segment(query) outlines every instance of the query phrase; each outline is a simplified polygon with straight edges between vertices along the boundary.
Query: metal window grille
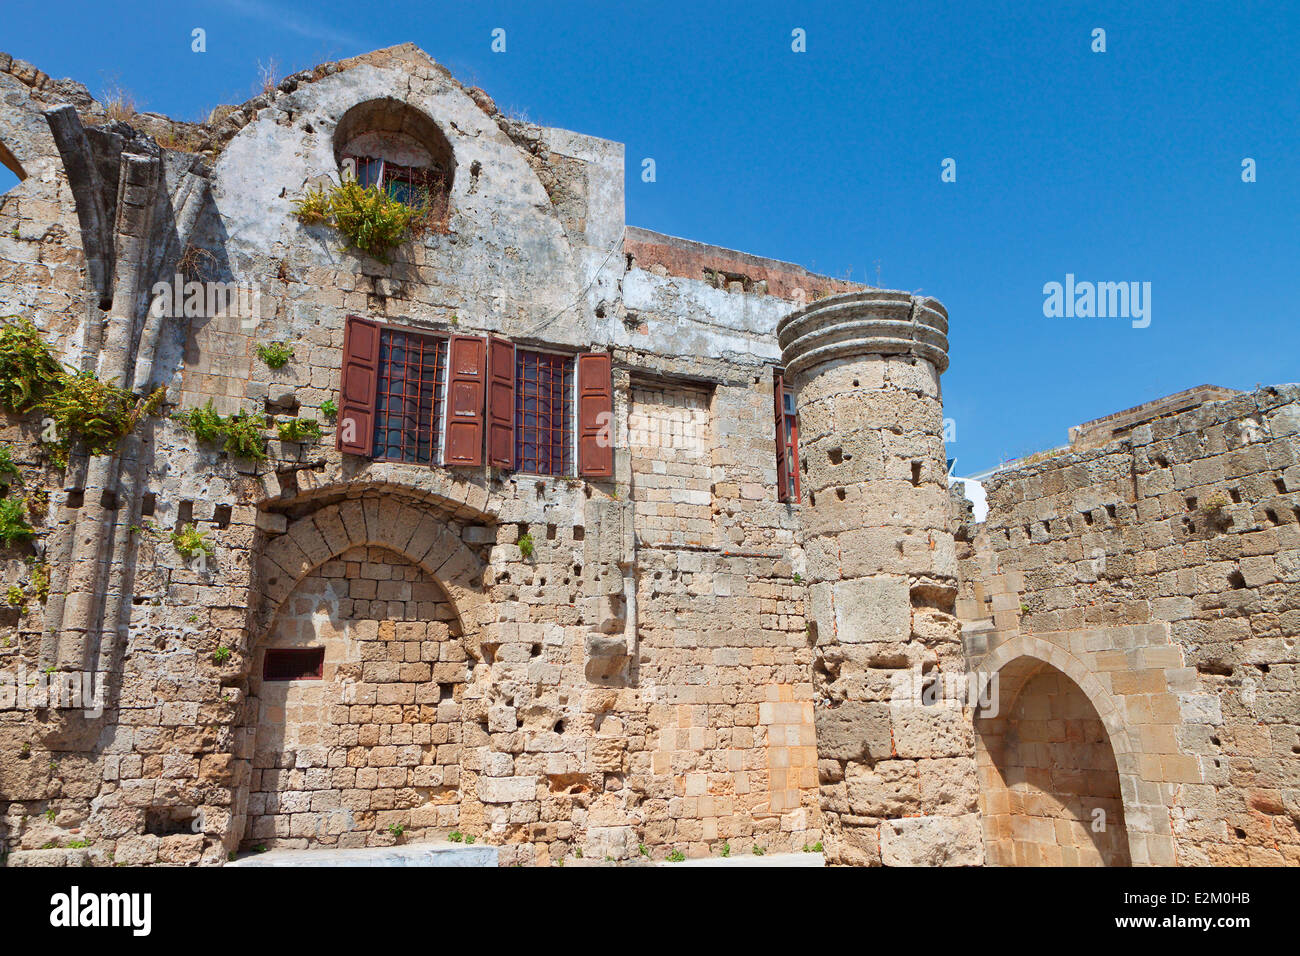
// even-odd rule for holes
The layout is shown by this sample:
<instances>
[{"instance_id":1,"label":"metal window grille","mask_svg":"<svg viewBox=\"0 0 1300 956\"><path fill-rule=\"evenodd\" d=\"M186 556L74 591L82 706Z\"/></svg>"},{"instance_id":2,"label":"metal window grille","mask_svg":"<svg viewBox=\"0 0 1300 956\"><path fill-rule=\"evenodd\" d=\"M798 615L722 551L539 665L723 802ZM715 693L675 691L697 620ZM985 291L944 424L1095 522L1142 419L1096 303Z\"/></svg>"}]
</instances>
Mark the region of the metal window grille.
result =
<instances>
[{"instance_id":1,"label":"metal window grille","mask_svg":"<svg viewBox=\"0 0 1300 956\"><path fill-rule=\"evenodd\" d=\"M516 349L516 467L521 472L545 475L569 475L573 473L573 414L574 362L573 357Z\"/></svg>"},{"instance_id":2,"label":"metal window grille","mask_svg":"<svg viewBox=\"0 0 1300 956\"><path fill-rule=\"evenodd\" d=\"M444 399L443 386L447 347L446 339L394 329L382 329L380 338L379 373L373 455L377 459L432 464L438 460Z\"/></svg>"},{"instance_id":3,"label":"metal window grille","mask_svg":"<svg viewBox=\"0 0 1300 956\"><path fill-rule=\"evenodd\" d=\"M439 169L410 167L389 162L379 158L360 156L347 156L356 164L356 182L363 187L379 184L394 199L410 205L416 205L429 200L440 191L444 176Z\"/></svg>"}]
</instances>

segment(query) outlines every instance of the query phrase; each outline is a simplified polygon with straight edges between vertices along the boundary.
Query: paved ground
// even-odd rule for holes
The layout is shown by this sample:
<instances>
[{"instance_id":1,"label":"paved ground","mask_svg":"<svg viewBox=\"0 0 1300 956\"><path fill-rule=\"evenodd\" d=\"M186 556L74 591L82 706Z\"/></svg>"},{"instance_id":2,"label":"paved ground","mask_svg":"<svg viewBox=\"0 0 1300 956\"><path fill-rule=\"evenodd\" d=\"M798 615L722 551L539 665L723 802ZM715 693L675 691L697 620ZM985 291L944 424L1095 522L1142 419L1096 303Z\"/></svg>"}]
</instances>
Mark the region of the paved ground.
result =
<instances>
[{"instance_id":1,"label":"paved ground","mask_svg":"<svg viewBox=\"0 0 1300 956\"><path fill-rule=\"evenodd\" d=\"M441 842L404 845L389 847L354 849L275 850L245 855L226 865L232 867L328 867L332 866L361 867L497 867L497 848L481 845L472 846Z\"/></svg>"},{"instance_id":2,"label":"paved ground","mask_svg":"<svg viewBox=\"0 0 1300 956\"><path fill-rule=\"evenodd\" d=\"M821 853L801 853L767 854L758 857L752 854L729 857L713 857L690 859L676 863L664 861L656 861L655 866L674 867L824 867L824 859Z\"/></svg>"}]
</instances>

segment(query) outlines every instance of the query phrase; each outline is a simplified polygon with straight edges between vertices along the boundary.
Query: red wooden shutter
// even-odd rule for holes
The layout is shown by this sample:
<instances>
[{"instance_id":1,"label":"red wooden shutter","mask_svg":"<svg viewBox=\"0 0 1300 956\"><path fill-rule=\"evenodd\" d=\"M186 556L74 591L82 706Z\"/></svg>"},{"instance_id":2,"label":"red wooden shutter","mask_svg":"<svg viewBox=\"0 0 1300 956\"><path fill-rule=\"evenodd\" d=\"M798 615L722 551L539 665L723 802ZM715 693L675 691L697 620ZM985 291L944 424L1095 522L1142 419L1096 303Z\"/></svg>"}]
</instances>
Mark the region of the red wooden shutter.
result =
<instances>
[{"instance_id":1,"label":"red wooden shutter","mask_svg":"<svg viewBox=\"0 0 1300 956\"><path fill-rule=\"evenodd\" d=\"M449 343L449 355L447 421L445 432L444 465L453 466L481 466L484 435L484 410L487 342L482 338L471 336L452 336Z\"/></svg>"},{"instance_id":2,"label":"red wooden shutter","mask_svg":"<svg viewBox=\"0 0 1300 956\"><path fill-rule=\"evenodd\" d=\"M783 376L779 373L774 374L774 400L776 452L778 471L777 481L778 501L789 502L789 464L784 419L784 387Z\"/></svg>"},{"instance_id":3,"label":"red wooden shutter","mask_svg":"<svg viewBox=\"0 0 1300 956\"><path fill-rule=\"evenodd\" d=\"M613 477L613 397L611 359L608 352L581 353L578 357L578 419L579 437L578 454L579 474L588 477Z\"/></svg>"},{"instance_id":4,"label":"red wooden shutter","mask_svg":"<svg viewBox=\"0 0 1300 956\"><path fill-rule=\"evenodd\" d=\"M489 465L507 469L515 468L515 347L510 341L490 336L488 344L487 379L487 460Z\"/></svg>"},{"instance_id":5,"label":"red wooden shutter","mask_svg":"<svg viewBox=\"0 0 1300 956\"><path fill-rule=\"evenodd\" d=\"M336 446L341 452L369 457L373 454L373 438L380 343L380 323L356 316L348 316L346 320L340 386L340 402L336 428Z\"/></svg>"}]
</instances>

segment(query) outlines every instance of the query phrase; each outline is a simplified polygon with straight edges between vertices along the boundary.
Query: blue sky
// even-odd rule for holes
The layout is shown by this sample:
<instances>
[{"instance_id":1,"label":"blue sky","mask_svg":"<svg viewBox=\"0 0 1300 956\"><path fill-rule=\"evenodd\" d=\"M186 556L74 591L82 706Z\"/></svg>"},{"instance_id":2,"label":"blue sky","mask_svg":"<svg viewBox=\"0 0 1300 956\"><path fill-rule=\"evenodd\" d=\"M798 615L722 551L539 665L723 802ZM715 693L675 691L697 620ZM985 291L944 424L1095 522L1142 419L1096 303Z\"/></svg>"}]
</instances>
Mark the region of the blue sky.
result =
<instances>
[{"instance_id":1,"label":"blue sky","mask_svg":"<svg viewBox=\"0 0 1300 956\"><path fill-rule=\"evenodd\" d=\"M1064 441L1067 426L1203 382L1242 388L1299 379L1295 277L1300 273L1300 5L1285 3L770 3L761 1L691 4L427 2L291 4L285 0L106 4L49 1L9 8L0 47L55 76L75 76L98 94L113 83L133 93L138 107L192 120L256 92L259 64L275 59L281 73L400 42L414 41L465 81L483 86L507 111L627 144L627 220L634 225L801 263L822 272L936 295L951 311L951 367L944 379L946 414L956 422L956 472L965 475ZM1151 324L1139 330L1124 318L1046 318L1043 286L1068 274L1090 281L1151 282ZM207 30L207 53L190 52L192 28ZM643 157L656 159L657 182L640 182ZM491 52L491 30L506 29L506 53ZM956 159L957 182L941 182L941 162ZM793 29L806 30L807 53L791 51ZM1091 52L1093 29L1106 30L1106 53ZM1257 182L1242 183L1241 163L1256 160Z\"/></svg>"}]
</instances>

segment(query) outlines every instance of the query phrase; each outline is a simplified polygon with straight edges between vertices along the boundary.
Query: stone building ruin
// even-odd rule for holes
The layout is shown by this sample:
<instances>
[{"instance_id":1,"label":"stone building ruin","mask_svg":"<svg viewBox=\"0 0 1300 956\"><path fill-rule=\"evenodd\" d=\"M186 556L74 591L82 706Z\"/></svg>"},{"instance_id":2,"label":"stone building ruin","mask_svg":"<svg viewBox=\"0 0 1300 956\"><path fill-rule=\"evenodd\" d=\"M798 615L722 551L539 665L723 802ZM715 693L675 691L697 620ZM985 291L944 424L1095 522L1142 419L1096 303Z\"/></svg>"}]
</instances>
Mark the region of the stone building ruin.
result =
<instances>
[{"instance_id":1,"label":"stone building ruin","mask_svg":"<svg viewBox=\"0 0 1300 956\"><path fill-rule=\"evenodd\" d=\"M813 275L802 267L627 226L621 144L511 119L412 45L315 67L200 125L121 111L0 53L0 159L22 182L0 198L0 315L27 322L71 372L159 401L107 449L55 434L41 405L3 414L4 496L31 526L3 548L8 603L0 612L0 838L9 865L219 864L260 849L378 848L474 837L504 865L812 851L847 865L1295 864L1300 861L1300 386L1200 391L1079 427L1071 445L993 475L981 524L948 489L940 379L948 364L947 313L936 299ZM328 223L301 221L294 201L343 180L434 201L427 229L383 258L349 247ZM251 427L264 458L196 430L194 412Z\"/></svg>"}]
</instances>

